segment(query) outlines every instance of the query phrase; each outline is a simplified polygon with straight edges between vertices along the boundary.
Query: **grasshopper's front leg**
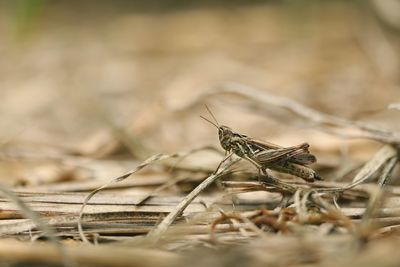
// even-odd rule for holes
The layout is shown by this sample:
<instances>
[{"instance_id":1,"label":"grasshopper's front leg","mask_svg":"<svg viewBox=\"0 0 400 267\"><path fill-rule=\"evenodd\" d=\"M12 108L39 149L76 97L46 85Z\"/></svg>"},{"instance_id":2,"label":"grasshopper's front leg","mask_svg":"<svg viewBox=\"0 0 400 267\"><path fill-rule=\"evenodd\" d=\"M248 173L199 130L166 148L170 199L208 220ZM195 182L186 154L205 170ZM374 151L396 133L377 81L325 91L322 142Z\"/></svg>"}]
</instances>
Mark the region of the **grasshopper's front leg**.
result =
<instances>
[{"instance_id":1,"label":"grasshopper's front leg","mask_svg":"<svg viewBox=\"0 0 400 267\"><path fill-rule=\"evenodd\" d=\"M231 152L228 152L230 153L226 155L223 159L218 165L216 169L213 174L216 174L223 163L227 160L235 153Z\"/></svg>"},{"instance_id":2,"label":"grasshopper's front leg","mask_svg":"<svg viewBox=\"0 0 400 267\"><path fill-rule=\"evenodd\" d=\"M261 182L261 173L262 171L265 176L269 176L267 173L265 168L263 168L263 166L256 161L250 156L248 155L254 155L254 153L249 146L245 142L246 147L242 146L243 145L238 142L236 143L237 147L239 153L240 151L240 155L251 163L257 168L258 172L258 181ZM237 152L236 154L238 154Z\"/></svg>"}]
</instances>

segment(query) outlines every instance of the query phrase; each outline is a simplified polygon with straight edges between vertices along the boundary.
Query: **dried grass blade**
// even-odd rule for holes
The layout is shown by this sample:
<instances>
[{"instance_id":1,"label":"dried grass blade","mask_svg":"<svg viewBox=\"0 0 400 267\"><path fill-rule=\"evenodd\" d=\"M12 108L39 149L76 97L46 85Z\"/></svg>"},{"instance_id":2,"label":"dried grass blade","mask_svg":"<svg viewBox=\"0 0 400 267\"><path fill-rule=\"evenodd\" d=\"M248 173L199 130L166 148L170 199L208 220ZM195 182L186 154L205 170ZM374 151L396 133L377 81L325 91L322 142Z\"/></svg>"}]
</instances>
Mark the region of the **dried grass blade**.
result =
<instances>
[{"instance_id":1,"label":"dried grass blade","mask_svg":"<svg viewBox=\"0 0 400 267\"><path fill-rule=\"evenodd\" d=\"M391 179L394 168L399 160L398 157L394 157L388 161L386 165L383 169L378 181L378 186L379 184L382 188L383 187L389 183Z\"/></svg>"},{"instance_id":2,"label":"dried grass blade","mask_svg":"<svg viewBox=\"0 0 400 267\"><path fill-rule=\"evenodd\" d=\"M394 159L398 160L397 159L397 151L392 147L388 145L386 145L379 150L363 167L357 174L354 178L352 182L352 188L355 184L359 184L366 181L367 180L375 173L389 162L390 162Z\"/></svg>"}]
</instances>

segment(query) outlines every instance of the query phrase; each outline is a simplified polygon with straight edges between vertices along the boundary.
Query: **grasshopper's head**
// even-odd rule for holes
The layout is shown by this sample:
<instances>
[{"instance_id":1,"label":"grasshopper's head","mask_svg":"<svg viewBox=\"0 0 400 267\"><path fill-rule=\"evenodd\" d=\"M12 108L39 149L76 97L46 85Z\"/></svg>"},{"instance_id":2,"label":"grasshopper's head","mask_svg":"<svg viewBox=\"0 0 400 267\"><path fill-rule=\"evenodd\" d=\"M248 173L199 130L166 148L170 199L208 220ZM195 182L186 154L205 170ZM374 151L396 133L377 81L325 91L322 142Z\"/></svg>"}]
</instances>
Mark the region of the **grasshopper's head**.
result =
<instances>
[{"instance_id":1,"label":"grasshopper's head","mask_svg":"<svg viewBox=\"0 0 400 267\"><path fill-rule=\"evenodd\" d=\"M211 124L218 129L219 139L221 146L227 151L231 151L232 149L232 142L234 135L234 133L231 128L223 125L219 125L219 124L217 120L211 111L206 105L205 107L215 122L213 122L205 117L201 116L200 117Z\"/></svg>"},{"instance_id":2,"label":"grasshopper's head","mask_svg":"<svg viewBox=\"0 0 400 267\"><path fill-rule=\"evenodd\" d=\"M224 126L223 125L218 127L218 131L220 143L223 148L228 151L230 151L232 147L231 142L234 135L234 134L233 130L230 127Z\"/></svg>"}]
</instances>

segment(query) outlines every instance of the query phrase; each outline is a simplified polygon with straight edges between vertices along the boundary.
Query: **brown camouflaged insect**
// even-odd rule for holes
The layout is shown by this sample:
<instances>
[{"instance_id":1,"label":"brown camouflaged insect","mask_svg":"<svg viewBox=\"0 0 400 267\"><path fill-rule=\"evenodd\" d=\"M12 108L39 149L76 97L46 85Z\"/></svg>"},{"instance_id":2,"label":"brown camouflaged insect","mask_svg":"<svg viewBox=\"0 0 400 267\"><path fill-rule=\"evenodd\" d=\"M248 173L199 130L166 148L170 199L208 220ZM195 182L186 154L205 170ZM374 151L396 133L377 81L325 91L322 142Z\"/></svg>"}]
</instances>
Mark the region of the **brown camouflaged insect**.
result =
<instances>
[{"instance_id":1,"label":"brown camouflaged insect","mask_svg":"<svg viewBox=\"0 0 400 267\"><path fill-rule=\"evenodd\" d=\"M305 143L295 146L285 148L271 143L255 139L233 131L230 127L220 125L213 114L207 106L205 107L215 121L215 123L200 115L200 117L210 123L218 129L219 139L221 145L224 150L230 154L223 160L225 160L234 154L247 160L257 167L264 175L268 176L266 170L269 169L280 172L290 174L303 179L308 182L314 182L314 180L322 180L322 178L312 169L306 166L307 165L316 162L316 157L309 152L309 144Z\"/></svg>"}]
</instances>

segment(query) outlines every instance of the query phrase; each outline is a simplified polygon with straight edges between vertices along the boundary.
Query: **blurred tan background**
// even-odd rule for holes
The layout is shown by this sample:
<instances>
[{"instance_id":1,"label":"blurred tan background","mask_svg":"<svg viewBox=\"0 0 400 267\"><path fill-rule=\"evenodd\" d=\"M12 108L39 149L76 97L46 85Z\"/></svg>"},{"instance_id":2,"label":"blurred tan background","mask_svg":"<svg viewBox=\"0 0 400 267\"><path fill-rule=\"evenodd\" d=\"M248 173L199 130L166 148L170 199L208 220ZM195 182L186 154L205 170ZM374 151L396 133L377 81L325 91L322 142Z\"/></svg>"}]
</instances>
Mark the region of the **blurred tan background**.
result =
<instances>
[{"instance_id":1,"label":"blurred tan background","mask_svg":"<svg viewBox=\"0 0 400 267\"><path fill-rule=\"evenodd\" d=\"M292 125L275 118L242 110L240 99L218 96L199 100L199 95L222 82L237 82L274 94L291 98L321 111L343 117L371 122L390 128L396 128L399 115L398 110L386 110L387 104L400 102L399 73L399 12L393 12L400 1L143 1L33 1L1 1L0 6L0 142L38 149L47 146L60 146L86 155L106 154L116 149L120 136L114 134L118 128L136 144L151 147L154 151L173 152L204 144L217 144L217 136L214 128L200 119L199 115L206 113L203 103L207 103L221 123L229 125L241 132L284 145L307 141L314 147L316 154L323 158L323 151L337 146L338 139L299 125Z\"/></svg>"}]
</instances>

